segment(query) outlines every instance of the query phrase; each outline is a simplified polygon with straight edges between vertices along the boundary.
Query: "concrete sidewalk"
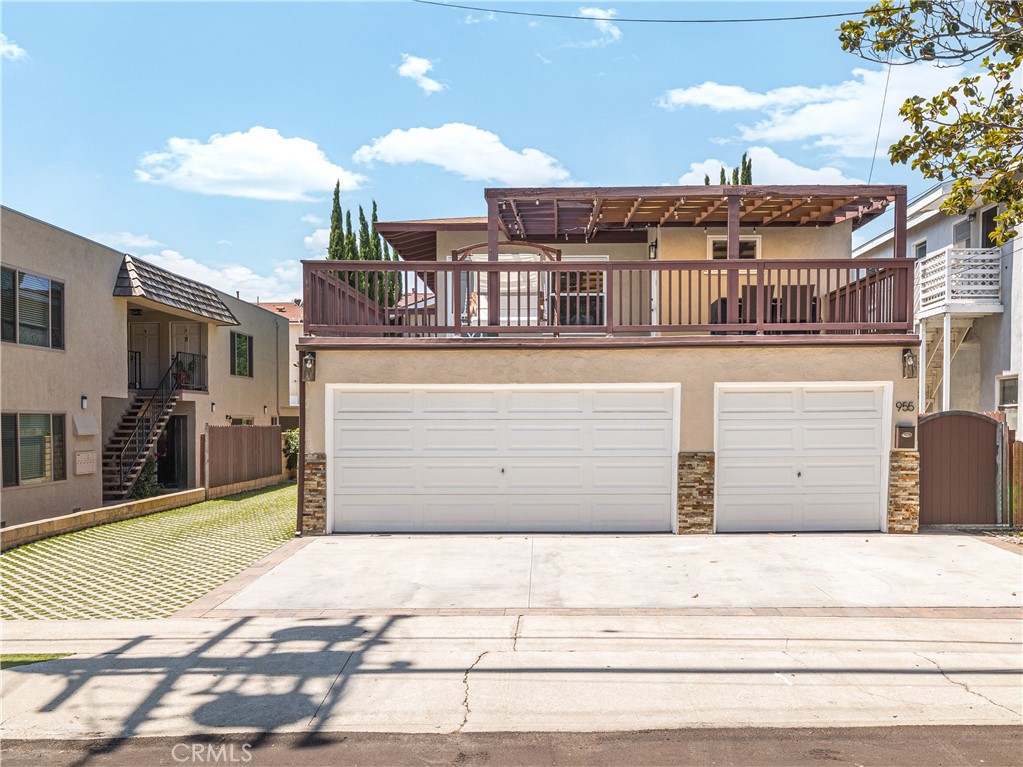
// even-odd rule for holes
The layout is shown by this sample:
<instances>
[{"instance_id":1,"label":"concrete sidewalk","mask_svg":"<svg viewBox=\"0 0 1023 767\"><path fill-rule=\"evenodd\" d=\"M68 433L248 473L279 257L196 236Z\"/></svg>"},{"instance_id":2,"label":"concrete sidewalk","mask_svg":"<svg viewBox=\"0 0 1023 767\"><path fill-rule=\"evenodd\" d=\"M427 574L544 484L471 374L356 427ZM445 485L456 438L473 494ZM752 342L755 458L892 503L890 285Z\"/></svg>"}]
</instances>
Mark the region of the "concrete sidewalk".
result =
<instances>
[{"instance_id":1,"label":"concrete sidewalk","mask_svg":"<svg viewBox=\"0 0 1023 767\"><path fill-rule=\"evenodd\" d=\"M4 652L76 652L73 657L2 671L4 739L150 736L259 731L298 732L375 731L430 733L505 731L615 731L721 726L873 726L941 724L1021 724L1020 620L742 617L738 618L575 616L414 617L386 616L333 620L236 619L3 623Z\"/></svg>"}]
</instances>

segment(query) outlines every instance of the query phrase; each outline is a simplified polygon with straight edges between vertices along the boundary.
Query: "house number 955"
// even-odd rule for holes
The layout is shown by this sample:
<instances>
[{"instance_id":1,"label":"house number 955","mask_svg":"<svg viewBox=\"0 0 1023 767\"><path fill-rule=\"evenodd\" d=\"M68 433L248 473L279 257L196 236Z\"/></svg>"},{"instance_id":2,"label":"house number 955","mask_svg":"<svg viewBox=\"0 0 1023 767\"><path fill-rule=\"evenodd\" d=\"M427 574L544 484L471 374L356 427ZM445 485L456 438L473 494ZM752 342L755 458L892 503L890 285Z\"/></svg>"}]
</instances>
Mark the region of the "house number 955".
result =
<instances>
[{"instance_id":1,"label":"house number 955","mask_svg":"<svg viewBox=\"0 0 1023 767\"><path fill-rule=\"evenodd\" d=\"M899 401L895 404L897 411L912 411L914 407L914 401Z\"/></svg>"}]
</instances>

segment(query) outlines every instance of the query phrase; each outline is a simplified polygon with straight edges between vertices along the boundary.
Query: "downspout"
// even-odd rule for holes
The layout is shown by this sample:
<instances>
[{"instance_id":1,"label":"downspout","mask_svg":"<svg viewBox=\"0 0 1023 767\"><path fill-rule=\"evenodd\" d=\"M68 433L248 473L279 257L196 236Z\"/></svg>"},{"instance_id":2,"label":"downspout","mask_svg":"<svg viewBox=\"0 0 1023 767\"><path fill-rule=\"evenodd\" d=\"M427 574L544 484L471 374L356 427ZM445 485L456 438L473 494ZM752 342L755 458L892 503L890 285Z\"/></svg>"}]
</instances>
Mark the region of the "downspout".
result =
<instances>
[{"instance_id":1,"label":"downspout","mask_svg":"<svg viewBox=\"0 0 1023 767\"><path fill-rule=\"evenodd\" d=\"M302 368L302 352L299 356L300 365L299 372L299 433L298 478L298 498L296 516L296 537L302 537L303 527L305 484L305 392L306 384Z\"/></svg>"}]
</instances>

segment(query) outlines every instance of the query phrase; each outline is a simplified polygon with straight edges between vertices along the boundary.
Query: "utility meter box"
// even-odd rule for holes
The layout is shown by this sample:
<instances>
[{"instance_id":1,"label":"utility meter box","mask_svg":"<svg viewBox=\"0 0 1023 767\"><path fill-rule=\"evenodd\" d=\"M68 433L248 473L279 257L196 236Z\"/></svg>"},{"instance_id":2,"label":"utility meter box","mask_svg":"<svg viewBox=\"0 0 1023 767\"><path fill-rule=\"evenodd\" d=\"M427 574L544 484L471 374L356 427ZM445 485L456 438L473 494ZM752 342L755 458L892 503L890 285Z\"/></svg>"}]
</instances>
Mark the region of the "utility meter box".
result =
<instances>
[{"instance_id":1,"label":"utility meter box","mask_svg":"<svg viewBox=\"0 0 1023 767\"><path fill-rule=\"evenodd\" d=\"M895 445L896 449L902 449L911 450L916 448L916 434L917 426L910 424L896 425L896 440Z\"/></svg>"}]
</instances>

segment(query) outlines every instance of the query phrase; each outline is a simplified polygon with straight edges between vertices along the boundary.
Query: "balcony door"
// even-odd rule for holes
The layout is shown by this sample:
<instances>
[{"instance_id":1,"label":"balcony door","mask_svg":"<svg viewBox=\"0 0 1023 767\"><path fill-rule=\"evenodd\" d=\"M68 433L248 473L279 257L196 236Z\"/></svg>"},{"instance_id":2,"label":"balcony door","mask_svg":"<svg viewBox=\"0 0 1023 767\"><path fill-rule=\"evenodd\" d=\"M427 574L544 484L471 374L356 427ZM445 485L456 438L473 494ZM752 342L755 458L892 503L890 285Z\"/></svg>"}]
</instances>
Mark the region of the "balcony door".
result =
<instances>
[{"instance_id":1,"label":"balcony door","mask_svg":"<svg viewBox=\"0 0 1023 767\"><path fill-rule=\"evenodd\" d=\"M155 389L159 384L161 374L160 357L160 323L142 322L129 323L129 349L140 354L140 389Z\"/></svg>"},{"instance_id":2,"label":"balcony door","mask_svg":"<svg viewBox=\"0 0 1023 767\"><path fill-rule=\"evenodd\" d=\"M170 324L171 334L171 359L173 360L178 353L197 356L196 357L181 358L178 372L185 373L181 383L184 388L205 388L197 376L200 371L200 363L196 359L201 353L201 327L199 322L174 322Z\"/></svg>"}]
</instances>

